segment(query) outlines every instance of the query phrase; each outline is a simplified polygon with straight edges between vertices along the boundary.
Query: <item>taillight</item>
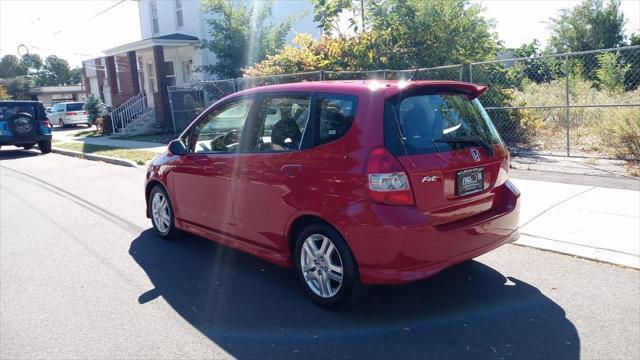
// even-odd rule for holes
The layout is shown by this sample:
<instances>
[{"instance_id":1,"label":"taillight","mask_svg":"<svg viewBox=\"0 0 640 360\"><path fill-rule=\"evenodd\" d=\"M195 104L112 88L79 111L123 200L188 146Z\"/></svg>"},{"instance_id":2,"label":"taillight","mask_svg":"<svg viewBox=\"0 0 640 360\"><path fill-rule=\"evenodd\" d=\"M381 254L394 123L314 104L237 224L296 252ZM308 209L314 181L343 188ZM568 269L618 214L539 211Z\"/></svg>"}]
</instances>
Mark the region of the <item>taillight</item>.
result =
<instances>
[{"instance_id":1,"label":"taillight","mask_svg":"<svg viewBox=\"0 0 640 360\"><path fill-rule=\"evenodd\" d=\"M86 111L82 113L84 114L82 115L88 115L88 112Z\"/></svg>"},{"instance_id":2,"label":"taillight","mask_svg":"<svg viewBox=\"0 0 640 360\"><path fill-rule=\"evenodd\" d=\"M46 119L40 123L46 128L51 128L51 125L48 119Z\"/></svg>"},{"instance_id":3,"label":"taillight","mask_svg":"<svg viewBox=\"0 0 640 360\"><path fill-rule=\"evenodd\" d=\"M409 179L402 166L394 156L385 148L382 147L372 150L367 161L366 172L368 182L367 187L367 194L372 201L384 204L393 205L414 205L414 200Z\"/></svg>"},{"instance_id":4,"label":"taillight","mask_svg":"<svg viewBox=\"0 0 640 360\"><path fill-rule=\"evenodd\" d=\"M73 116L78 115L74 112L66 112L65 115L69 116Z\"/></svg>"}]
</instances>

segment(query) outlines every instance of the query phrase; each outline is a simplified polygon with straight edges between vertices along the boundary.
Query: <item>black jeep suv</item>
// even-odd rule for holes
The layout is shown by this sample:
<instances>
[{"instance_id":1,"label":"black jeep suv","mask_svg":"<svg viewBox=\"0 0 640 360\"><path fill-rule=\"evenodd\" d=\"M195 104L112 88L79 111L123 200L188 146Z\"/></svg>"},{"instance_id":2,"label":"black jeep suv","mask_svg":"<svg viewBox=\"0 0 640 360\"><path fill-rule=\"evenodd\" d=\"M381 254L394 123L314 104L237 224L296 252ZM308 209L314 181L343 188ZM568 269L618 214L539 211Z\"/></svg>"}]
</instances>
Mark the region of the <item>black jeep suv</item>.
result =
<instances>
[{"instance_id":1,"label":"black jeep suv","mask_svg":"<svg viewBox=\"0 0 640 360\"><path fill-rule=\"evenodd\" d=\"M4 145L12 145L26 149L30 149L37 144L41 152L45 154L51 152L51 126L47 117L43 104L37 101L0 101L0 147Z\"/></svg>"}]
</instances>

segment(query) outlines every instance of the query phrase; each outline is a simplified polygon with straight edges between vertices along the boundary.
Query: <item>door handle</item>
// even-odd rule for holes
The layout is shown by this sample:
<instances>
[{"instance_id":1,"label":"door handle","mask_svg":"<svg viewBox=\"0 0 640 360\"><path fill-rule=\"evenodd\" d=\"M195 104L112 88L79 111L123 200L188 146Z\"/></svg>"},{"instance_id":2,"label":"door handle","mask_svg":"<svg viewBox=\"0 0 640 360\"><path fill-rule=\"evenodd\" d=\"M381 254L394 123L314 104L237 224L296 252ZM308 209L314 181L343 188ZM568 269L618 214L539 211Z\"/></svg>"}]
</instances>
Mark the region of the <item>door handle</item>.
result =
<instances>
[{"instance_id":1,"label":"door handle","mask_svg":"<svg viewBox=\"0 0 640 360\"><path fill-rule=\"evenodd\" d=\"M281 167L281 170L282 174L288 177L292 178L297 176L302 170L303 166L300 164L286 164Z\"/></svg>"},{"instance_id":2,"label":"door handle","mask_svg":"<svg viewBox=\"0 0 640 360\"><path fill-rule=\"evenodd\" d=\"M222 170L222 169L226 168L227 164L227 162L225 161L217 161L213 163L213 165L214 169L218 170Z\"/></svg>"},{"instance_id":3,"label":"door handle","mask_svg":"<svg viewBox=\"0 0 640 360\"><path fill-rule=\"evenodd\" d=\"M206 166L210 164L209 159L205 156L194 156L194 162L199 165L202 166Z\"/></svg>"}]
</instances>

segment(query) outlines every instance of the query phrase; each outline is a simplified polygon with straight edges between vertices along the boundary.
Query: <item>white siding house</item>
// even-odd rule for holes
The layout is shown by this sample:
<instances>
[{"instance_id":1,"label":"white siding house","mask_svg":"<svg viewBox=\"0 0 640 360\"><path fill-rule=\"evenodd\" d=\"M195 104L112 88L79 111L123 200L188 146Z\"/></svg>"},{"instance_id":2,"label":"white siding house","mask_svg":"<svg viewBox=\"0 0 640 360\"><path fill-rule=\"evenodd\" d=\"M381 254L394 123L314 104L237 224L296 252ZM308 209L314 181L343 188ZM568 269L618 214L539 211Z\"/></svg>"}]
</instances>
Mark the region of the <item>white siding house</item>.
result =
<instances>
[{"instance_id":1,"label":"white siding house","mask_svg":"<svg viewBox=\"0 0 640 360\"><path fill-rule=\"evenodd\" d=\"M166 126L171 116L167 87L186 84L190 82L213 79L211 75L195 71L199 66L213 64L216 60L214 54L197 47L199 41L210 38L207 19L207 15L202 12L200 0L138 0L138 6L142 40L105 50L105 56L83 62L86 95L94 94L113 107L114 128L123 129L143 118L155 120L158 126ZM290 16L294 16L296 21L287 37L287 43L291 41L297 32L303 32L319 38L321 31L313 21L313 6L309 0L275 0L272 10L272 21L281 22ZM234 0L234 4L244 3L249 5L260 0Z\"/></svg>"}]
</instances>

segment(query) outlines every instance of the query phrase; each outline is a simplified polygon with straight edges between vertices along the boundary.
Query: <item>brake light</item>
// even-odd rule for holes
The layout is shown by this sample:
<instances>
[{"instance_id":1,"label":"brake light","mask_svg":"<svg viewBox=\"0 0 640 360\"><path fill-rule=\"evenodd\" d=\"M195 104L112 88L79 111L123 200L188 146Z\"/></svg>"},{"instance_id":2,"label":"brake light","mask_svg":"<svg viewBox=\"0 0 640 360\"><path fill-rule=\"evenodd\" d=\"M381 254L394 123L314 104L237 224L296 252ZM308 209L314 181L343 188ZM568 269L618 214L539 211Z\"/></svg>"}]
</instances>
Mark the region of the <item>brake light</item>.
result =
<instances>
[{"instance_id":1,"label":"brake light","mask_svg":"<svg viewBox=\"0 0 640 360\"><path fill-rule=\"evenodd\" d=\"M51 125L48 119L46 119L40 123L46 128L51 128Z\"/></svg>"},{"instance_id":2,"label":"brake light","mask_svg":"<svg viewBox=\"0 0 640 360\"><path fill-rule=\"evenodd\" d=\"M65 115L70 116L74 116L78 114L74 112L73 112L66 112Z\"/></svg>"},{"instance_id":3,"label":"brake light","mask_svg":"<svg viewBox=\"0 0 640 360\"><path fill-rule=\"evenodd\" d=\"M373 149L369 155L366 168L367 182L367 193L370 199L375 202L390 205L414 205L414 200L409 179L402 166L394 156L384 147Z\"/></svg>"}]
</instances>

